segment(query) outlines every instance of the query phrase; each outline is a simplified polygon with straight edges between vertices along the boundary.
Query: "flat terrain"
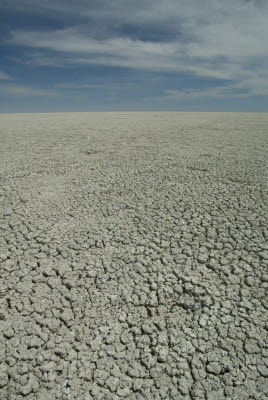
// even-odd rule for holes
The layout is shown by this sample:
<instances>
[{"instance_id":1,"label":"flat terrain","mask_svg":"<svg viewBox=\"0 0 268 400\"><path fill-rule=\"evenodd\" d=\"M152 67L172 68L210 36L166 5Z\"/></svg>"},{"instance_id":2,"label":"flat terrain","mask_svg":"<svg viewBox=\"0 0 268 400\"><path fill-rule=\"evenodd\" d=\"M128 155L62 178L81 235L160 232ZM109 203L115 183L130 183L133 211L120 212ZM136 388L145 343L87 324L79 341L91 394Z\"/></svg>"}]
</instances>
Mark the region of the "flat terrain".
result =
<instances>
[{"instance_id":1,"label":"flat terrain","mask_svg":"<svg viewBox=\"0 0 268 400\"><path fill-rule=\"evenodd\" d=\"M0 157L1 177L0 198L1 228L0 251L1 261L0 290L0 400L107 399L143 399L228 400L267 399L268 385L267 297L268 277L268 209L267 176L268 114L180 113L81 113L0 115Z\"/></svg>"}]
</instances>

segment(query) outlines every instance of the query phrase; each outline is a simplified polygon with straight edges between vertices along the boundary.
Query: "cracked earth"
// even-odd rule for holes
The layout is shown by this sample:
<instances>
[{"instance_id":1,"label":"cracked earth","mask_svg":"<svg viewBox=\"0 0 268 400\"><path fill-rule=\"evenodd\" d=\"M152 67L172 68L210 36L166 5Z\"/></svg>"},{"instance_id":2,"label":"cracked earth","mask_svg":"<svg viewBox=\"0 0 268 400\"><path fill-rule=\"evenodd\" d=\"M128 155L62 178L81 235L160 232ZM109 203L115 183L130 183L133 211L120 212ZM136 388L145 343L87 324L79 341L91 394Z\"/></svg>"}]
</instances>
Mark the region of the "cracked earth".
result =
<instances>
[{"instance_id":1,"label":"cracked earth","mask_svg":"<svg viewBox=\"0 0 268 400\"><path fill-rule=\"evenodd\" d=\"M0 227L0 399L17 400L75 399L90 400L149 399L222 400L268 399L267 291L268 283L267 164L268 114L172 113L57 113L49 114L0 115L0 160L1 172L0 205L1 220Z\"/></svg>"}]
</instances>

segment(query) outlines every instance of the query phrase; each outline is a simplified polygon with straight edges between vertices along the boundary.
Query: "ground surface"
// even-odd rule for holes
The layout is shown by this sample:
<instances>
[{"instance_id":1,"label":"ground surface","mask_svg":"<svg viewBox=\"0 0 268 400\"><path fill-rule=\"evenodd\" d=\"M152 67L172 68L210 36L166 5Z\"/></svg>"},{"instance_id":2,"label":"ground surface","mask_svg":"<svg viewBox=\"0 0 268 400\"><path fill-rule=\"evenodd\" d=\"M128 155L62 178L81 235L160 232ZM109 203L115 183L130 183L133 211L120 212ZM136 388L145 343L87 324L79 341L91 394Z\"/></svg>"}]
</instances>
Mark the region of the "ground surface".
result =
<instances>
[{"instance_id":1,"label":"ground surface","mask_svg":"<svg viewBox=\"0 0 268 400\"><path fill-rule=\"evenodd\" d=\"M267 205L267 168L268 114L128 113L68 113L64 114L0 115L1 218L0 331L0 400L39 399L186 399L238 399L266 399L268 389L267 302L266 291L268 286Z\"/></svg>"}]
</instances>

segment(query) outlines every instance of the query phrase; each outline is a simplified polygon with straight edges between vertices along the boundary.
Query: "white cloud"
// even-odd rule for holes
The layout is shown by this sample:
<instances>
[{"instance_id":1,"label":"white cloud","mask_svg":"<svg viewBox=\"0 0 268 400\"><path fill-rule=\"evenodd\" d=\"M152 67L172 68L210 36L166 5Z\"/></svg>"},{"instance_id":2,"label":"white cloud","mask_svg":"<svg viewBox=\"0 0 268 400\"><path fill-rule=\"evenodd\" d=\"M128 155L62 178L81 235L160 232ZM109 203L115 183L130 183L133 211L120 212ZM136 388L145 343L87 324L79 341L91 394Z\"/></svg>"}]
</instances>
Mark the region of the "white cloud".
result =
<instances>
[{"instance_id":1,"label":"white cloud","mask_svg":"<svg viewBox=\"0 0 268 400\"><path fill-rule=\"evenodd\" d=\"M60 89L98 89L107 88L107 85L101 84L96 84L80 83L82 84L76 83L71 83L66 82L62 83L58 83L54 85L55 88Z\"/></svg>"},{"instance_id":2,"label":"white cloud","mask_svg":"<svg viewBox=\"0 0 268 400\"><path fill-rule=\"evenodd\" d=\"M25 96L45 96L54 97L60 95L57 91L53 89L49 89L35 88L31 86L13 84L15 85L1 85L0 88L1 93L10 94L20 95Z\"/></svg>"},{"instance_id":3,"label":"white cloud","mask_svg":"<svg viewBox=\"0 0 268 400\"><path fill-rule=\"evenodd\" d=\"M106 66L120 67L150 71L185 73L196 76L232 81L231 87L235 90L225 90L223 95L242 96L241 89L248 90L250 94L268 94L268 49L267 45L268 31L268 1L260 0L224 0L135 0L128 2L121 0L104 0L100 3L93 1L78 0L75 4L70 0L63 1L51 0L37 3L32 0L10 0L11 7L29 9L42 12L58 13L57 15L75 14L81 17L81 24L60 30L48 31L34 31L12 30L10 42L33 49L26 62L41 65L63 67L63 66L92 64ZM223 90L221 85L220 92L213 92L216 97ZM187 97L194 94L186 93Z\"/></svg>"},{"instance_id":4,"label":"white cloud","mask_svg":"<svg viewBox=\"0 0 268 400\"><path fill-rule=\"evenodd\" d=\"M238 93L234 92L234 88L231 86L218 86L210 89L202 90L196 89L192 89L172 90L164 90L164 96L160 98L163 100L185 99L206 98L227 98L231 97L240 98L248 97L247 93L242 92Z\"/></svg>"},{"instance_id":5,"label":"white cloud","mask_svg":"<svg viewBox=\"0 0 268 400\"><path fill-rule=\"evenodd\" d=\"M150 54L158 56L164 56L173 54L176 49L176 43L157 43L139 40L133 40L130 38L118 38L99 40L88 38L88 36L79 32L78 28L70 28L68 29L60 30L49 32L33 32L16 30L12 31L12 41L19 45L40 48L69 53L80 54L103 54L120 57L119 56L123 57L126 51L129 57L132 51L135 54Z\"/></svg>"},{"instance_id":6,"label":"white cloud","mask_svg":"<svg viewBox=\"0 0 268 400\"><path fill-rule=\"evenodd\" d=\"M12 77L8 74L3 71L0 70L0 80L12 80Z\"/></svg>"}]
</instances>

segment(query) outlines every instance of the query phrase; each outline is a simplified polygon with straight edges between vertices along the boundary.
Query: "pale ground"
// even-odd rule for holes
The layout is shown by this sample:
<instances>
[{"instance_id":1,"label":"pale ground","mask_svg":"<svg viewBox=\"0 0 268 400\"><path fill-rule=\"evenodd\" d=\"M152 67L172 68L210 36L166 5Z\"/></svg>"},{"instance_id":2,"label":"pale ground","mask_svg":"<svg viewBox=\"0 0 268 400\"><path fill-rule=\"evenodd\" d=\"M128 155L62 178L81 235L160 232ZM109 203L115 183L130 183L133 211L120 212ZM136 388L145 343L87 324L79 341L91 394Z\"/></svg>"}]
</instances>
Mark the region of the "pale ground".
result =
<instances>
[{"instance_id":1,"label":"pale ground","mask_svg":"<svg viewBox=\"0 0 268 400\"><path fill-rule=\"evenodd\" d=\"M81 113L0 115L0 159L1 175L0 198L1 228L0 249L0 400L39 399L186 399L231 400L266 399L268 390L267 303L266 293L268 285L267 170L268 114L174 113Z\"/></svg>"}]
</instances>

